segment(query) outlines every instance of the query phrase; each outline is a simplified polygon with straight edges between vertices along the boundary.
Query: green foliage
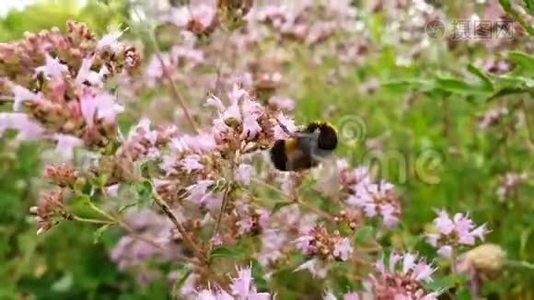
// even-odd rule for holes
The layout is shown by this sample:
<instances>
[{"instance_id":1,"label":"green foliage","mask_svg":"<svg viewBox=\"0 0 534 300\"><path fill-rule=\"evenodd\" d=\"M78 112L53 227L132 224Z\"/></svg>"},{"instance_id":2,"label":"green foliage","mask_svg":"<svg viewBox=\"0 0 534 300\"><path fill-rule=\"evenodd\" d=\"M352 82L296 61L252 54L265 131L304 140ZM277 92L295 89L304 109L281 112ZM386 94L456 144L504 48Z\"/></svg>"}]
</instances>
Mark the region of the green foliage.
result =
<instances>
[{"instance_id":1,"label":"green foliage","mask_svg":"<svg viewBox=\"0 0 534 300\"><path fill-rule=\"evenodd\" d=\"M66 21L71 19L87 23L88 26L100 34L105 33L108 27L118 27L122 21L126 11L126 5L124 1L117 0L111 1L106 5L98 1L89 1L87 6L79 8L75 0L44 0L28 6L22 11L13 10L9 12L7 16L0 20L0 42L5 42L22 38L24 32L38 32L43 29L48 29L56 27L64 31Z\"/></svg>"}]
</instances>

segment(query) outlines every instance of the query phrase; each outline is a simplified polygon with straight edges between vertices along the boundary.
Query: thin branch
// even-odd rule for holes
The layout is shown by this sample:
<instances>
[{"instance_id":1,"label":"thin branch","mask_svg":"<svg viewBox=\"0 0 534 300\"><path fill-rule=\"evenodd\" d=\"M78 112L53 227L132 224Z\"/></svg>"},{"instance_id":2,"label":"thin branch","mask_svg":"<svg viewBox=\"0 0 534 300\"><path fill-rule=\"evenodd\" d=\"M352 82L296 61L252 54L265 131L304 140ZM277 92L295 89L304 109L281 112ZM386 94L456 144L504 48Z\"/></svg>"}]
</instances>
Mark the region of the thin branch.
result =
<instances>
[{"instance_id":1,"label":"thin branch","mask_svg":"<svg viewBox=\"0 0 534 300\"><path fill-rule=\"evenodd\" d=\"M172 94L177 99L180 106L190 126L195 133L199 132L195 123L191 116L183 98L178 89L161 55L161 51L154 35L154 32L151 30L149 33L150 38L155 49L155 54L157 58L161 65L163 75L167 80L170 86Z\"/></svg>"},{"instance_id":2,"label":"thin branch","mask_svg":"<svg viewBox=\"0 0 534 300\"><path fill-rule=\"evenodd\" d=\"M157 193L155 187L152 188L153 192L152 193L154 201L161 209L164 213L171 221L175 226L182 236L186 245L194 252L196 257L197 257L203 261L207 261L207 259L199 247L195 243L191 238L176 216L168 205Z\"/></svg>"},{"instance_id":3,"label":"thin branch","mask_svg":"<svg viewBox=\"0 0 534 300\"><path fill-rule=\"evenodd\" d=\"M221 209L216 221L216 225L211 238L211 241L213 241L213 238L219 233L220 227L224 213L226 209L226 207L229 201L228 197L233 187L232 185L229 185L225 190L222 201L221 205Z\"/></svg>"},{"instance_id":4,"label":"thin branch","mask_svg":"<svg viewBox=\"0 0 534 300\"><path fill-rule=\"evenodd\" d=\"M285 193L278 188L272 185L261 180L256 179L252 179L253 181L270 189L277 192L289 202L287 203L295 203L306 209L327 220L332 221L334 220L334 216L317 208L306 202L304 202L298 199L292 199L286 195L285 194Z\"/></svg>"},{"instance_id":5,"label":"thin branch","mask_svg":"<svg viewBox=\"0 0 534 300\"><path fill-rule=\"evenodd\" d=\"M99 224L104 224L113 225L117 223L114 221L107 220L95 219L80 217L76 215L72 215L71 213L72 220L73 220L86 223Z\"/></svg>"},{"instance_id":6,"label":"thin branch","mask_svg":"<svg viewBox=\"0 0 534 300\"><path fill-rule=\"evenodd\" d=\"M74 220L85 222L114 225L117 225L125 230L134 238L142 241L158 249L163 249L163 247L157 243L139 234L132 228L127 224L119 218L111 215L101 209L89 201L89 207L96 212L100 214L108 219L107 221L103 220L92 219L88 219L76 216L73 216Z\"/></svg>"},{"instance_id":7,"label":"thin branch","mask_svg":"<svg viewBox=\"0 0 534 300\"><path fill-rule=\"evenodd\" d=\"M513 267L525 268L526 269L533 270L534 272L534 264L526 261L521 261L507 260L505 263L506 266Z\"/></svg>"}]
</instances>

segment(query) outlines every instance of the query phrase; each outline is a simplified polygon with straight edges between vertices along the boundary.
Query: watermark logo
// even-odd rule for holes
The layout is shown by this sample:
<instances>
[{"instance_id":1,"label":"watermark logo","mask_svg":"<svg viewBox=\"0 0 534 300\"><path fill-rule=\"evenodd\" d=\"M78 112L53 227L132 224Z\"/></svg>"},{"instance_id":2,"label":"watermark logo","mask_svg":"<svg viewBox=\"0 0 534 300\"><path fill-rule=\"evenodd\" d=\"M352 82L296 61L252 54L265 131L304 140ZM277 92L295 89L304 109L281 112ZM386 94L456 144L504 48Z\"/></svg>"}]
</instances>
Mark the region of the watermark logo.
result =
<instances>
[{"instance_id":1,"label":"watermark logo","mask_svg":"<svg viewBox=\"0 0 534 300\"><path fill-rule=\"evenodd\" d=\"M367 129L363 118L356 116L349 115L343 117L337 122L336 126L341 139L350 143L355 144L364 141L367 133Z\"/></svg>"},{"instance_id":2,"label":"watermark logo","mask_svg":"<svg viewBox=\"0 0 534 300\"><path fill-rule=\"evenodd\" d=\"M404 151L397 149L383 149L369 150L364 153L352 152L353 157L352 161L356 161L358 165L362 165L375 171L382 178L387 178L399 184L405 184L411 179L416 179L423 183L432 185L439 184L441 180L439 176L442 170L445 159L443 153L432 148L429 148L418 151ZM354 146L359 143L364 143L367 137L367 128L363 118L359 116L352 115L348 115L339 119L337 126L340 140L349 145ZM441 24L436 24L435 29L436 35L443 34Z\"/></svg>"},{"instance_id":3,"label":"watermark logo","mask_svg":"<svg viewBox=\"0 0 534 300\"><path fill-rule=\"evenodd\" d=\"M513 39L515 35L514 26L514 22L510 20L482 20L474 18L472 19L455 19L447 23L442 20L433 20L427 23L425 27L425 32L429 38L436 39L447 37L449 37L453 40L484 40L507 39Z\"/></svg>"},{"instance_id":4,"label":"watermark logo","mask_svg":"<svg viewBox=\"0 0 534 300\"><path fill-rule=\"evenodd\" d=\"M445 23L440 20L433 20L429 22L428 22L425 27L425 32L430 38L435 39L439 39L444 37L447 29Z\"/></svg>"}]
</instances>

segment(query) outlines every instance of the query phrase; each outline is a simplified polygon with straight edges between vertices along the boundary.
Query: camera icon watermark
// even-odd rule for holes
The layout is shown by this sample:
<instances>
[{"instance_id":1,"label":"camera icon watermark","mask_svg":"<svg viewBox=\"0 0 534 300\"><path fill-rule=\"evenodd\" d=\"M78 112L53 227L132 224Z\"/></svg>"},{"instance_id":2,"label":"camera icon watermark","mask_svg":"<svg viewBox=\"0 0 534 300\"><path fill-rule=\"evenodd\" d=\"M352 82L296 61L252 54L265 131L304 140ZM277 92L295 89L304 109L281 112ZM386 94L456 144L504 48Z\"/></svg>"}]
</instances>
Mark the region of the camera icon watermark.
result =
<instances>
[{"instance_id":1,"label":"camera icon watermark","mask_svg":"<svg viewBox=\"0 0 534 300\"><path fill-rule=\"evenodd\" d=\"M515 38L514 21L502 19L496 20L466 19L457 19L447 22L438 19L428 22L425 26L425 32L431 39L449 38L453 40L487 40L502 39L509 40Z\"/></svg>"}]
</instances>

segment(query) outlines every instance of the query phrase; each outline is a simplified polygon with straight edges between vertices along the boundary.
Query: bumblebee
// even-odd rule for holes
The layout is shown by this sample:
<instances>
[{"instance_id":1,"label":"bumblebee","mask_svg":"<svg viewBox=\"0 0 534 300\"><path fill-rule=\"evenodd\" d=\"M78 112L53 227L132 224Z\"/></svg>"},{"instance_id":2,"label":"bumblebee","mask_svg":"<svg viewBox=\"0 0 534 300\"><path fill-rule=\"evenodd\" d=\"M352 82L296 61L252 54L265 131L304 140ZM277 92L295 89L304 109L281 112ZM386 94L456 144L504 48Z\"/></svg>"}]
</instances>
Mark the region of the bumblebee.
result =
<instances>
[{"instance_id":1,"label":"bumblebee","mask_svg":"<svg viewBox=\"0 0 534 300\"><path fill-rule=\"evenodd\" d=\"M338 135L336 129L329 123L321 121L316 121L308 124L304 129L292 134L290 132L290 138L276 141L270 151L270 158L276 169L283 171L298 171L308 169L317 166L321 160L330 154L336 149L338 141Z\"/></svg>"}]
</instances>

